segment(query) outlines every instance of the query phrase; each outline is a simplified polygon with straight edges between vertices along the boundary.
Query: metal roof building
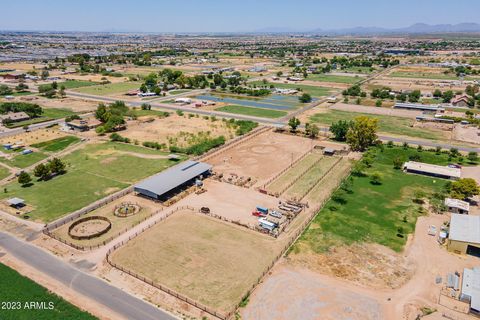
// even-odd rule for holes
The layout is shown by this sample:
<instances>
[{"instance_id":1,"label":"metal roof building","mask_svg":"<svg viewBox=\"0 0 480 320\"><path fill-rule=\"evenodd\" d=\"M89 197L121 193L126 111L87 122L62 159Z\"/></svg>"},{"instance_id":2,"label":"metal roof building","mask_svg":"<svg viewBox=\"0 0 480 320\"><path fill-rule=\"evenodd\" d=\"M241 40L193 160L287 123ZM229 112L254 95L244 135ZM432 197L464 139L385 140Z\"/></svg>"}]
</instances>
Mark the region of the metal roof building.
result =
<instances>
[{"instance_id":1,"label":"metal roof building","mask_svg":"<svg viewBox=\"0 0 480 320\"><path fill-rule=\"evenodd\" d=\"M403 166L405 171L412 173L422 174L441 178L450 179L460 179L461 175L461 169L457 168L454 168L446 166L442 166L424 163L412 161L407 161Z\"/></svg>"},{"instance_id":2,"label":"metal roof building","mask_svg":"<svg viewBox=\"0 0 480 320\"><path fill-rule=\"evenodd\" d=\"M460 299L464 301L468 301L470 304L470 312L474 313L478 315L480 312L480 268L476 267L472 269L465 268L463 274L462 285Z\"/></svg>"},{"instance_id":3,"label":"metal roof building","mask_svg":"<svg viewBox=\"0 0 480 320\"><path fill-rule=\"evenodd\" d=\"M480 256L480 216L475 216L459 214L452 214L450 222L449 238L447 246L448 250L461 254L469 254L475 256Z\"/></svg>"},{"instance_id":4,"label":"metal roof building","mask_svg":"<svg viewBox=\"0 0 480 320\"><path fill-rule=\"evenodd\" d=\"M159 200L166 194L193 181L200 176L204 176L209 175L212 168L210 164L189 160L188 160L150 177L134 186L134 191L142 195Z\"/></svg>"},{"instance_id":5,"label":"metal roof building","mask_svg":"<svg viewBox=\"0 0 480 320\"><path fill-rule=\"evenodd\" d=\"M428 111L433 111L444 112L446 108L443 108L438 105L428 105L409 103L395 103L394 108L403 109L413 110Z\"/></svg>"},{"instance_id":6,"label":"metal roof building","mask_svg":"<svg viewBox=\"0 0 480 320\"><path fill-rule=\"evenodd\" d=\"M444 204L448 209L449 212L463 214L468 214L470 210L470 205L468 202L457 199L447 198L445 198L444 203Z\"/></svg>"}]
</instances>

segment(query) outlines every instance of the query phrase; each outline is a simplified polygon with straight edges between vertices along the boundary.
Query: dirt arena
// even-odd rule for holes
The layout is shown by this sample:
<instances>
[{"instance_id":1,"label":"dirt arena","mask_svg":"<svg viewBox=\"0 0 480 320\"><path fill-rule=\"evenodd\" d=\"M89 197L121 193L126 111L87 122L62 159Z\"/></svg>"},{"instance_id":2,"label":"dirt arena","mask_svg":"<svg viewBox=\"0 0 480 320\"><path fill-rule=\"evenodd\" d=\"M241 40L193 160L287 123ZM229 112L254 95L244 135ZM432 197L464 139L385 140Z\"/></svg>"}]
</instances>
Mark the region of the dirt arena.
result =
<instances>
[{"instance_id":1,"label":"dirt arena","mask_svg":"<svg viewBox=\"0 0 480 320\"><path fill-rule=\"evenodd\" d=\"M172 289L212 308L226 312L230 311L234 305L238 303L280 251L279 243L272 238L208 217L188 211L178 211L164 221L157 224L115 251L111 257L113 262Z\"/></svg>"},{"instance_id":2,"label":"dirt arena","mask_svg":"<svg viewBox=\"0 0 480 320\"><path fill-rule=\"evenodd\" d=\"M27 145L48 141L54 139L63 137L69 135L69 134L61 130L57 127L51 127L53 128L39 129L34 131L26 132L22 132L22 133L0 139L0 144L13 143L21 143Z\"/></svg>"},{"instance_id":3,"label":"dirt arena","mask_svg":"<svg viewBox=\"0 0 480 320\"><path fill-rule=\"evenodd\" d=\"M256 206L275 209L278 205L279 199L274 197L263 194L251 188L249 189L222 182L216 181L212 179L206 179L204 187L207 191L199 195L193 193L176 204L179 206L183 206L187 205L198 209L202 207L208 207L212 214L219 215L233 221L237 221L252 226L258 225L258 218L250 214L255 210Z\"/></svg>"},{"instance_id":4,"label":"dirt arena","mask_svg":"<svg viewBox=\"0 0 480 320\"><path fill-rule=\"evenodd\" d=\"M161 209L161 206L150 200L130 194L129 194L80 217L82 218L92 216L100 216L108 218L111 223L111 229L106 233L98 237L87 240L78 240L71 238L68 234L68 228L78 219L64 225L54 230L52 233L62 239L79 246L92 246L101 244L112 237L134 226L157 210ZM133 215L125 217L119 217L114 215L115 208L125 202L134 203L140 207L140 211Z\"/></svg>"},{"instance_id":5,"label":"dirt arena","mask_svg":"<svg viewBox=\"0 0 480 320\"><path fill-rule=\"evenodd\" d=\"M310 150L313 146L315 141L310 139L267 131L245 142L233 147L211 159L207 161L214 166L214 171L218 173L230 174L234 173L240 176L249 177L256 181L256 185L263 185L265 181L290 165L295 160Z\"/></svg>"},{"instance_id":6,"label":"dirt arena","mask_svg":"<svg viewBox=\"0 0 480 320\"><path fill-rule=\"evenodd\" d=\"M75 112L81 113L94 111L98 107L98 102L76 98L67 98L49 99L44 97L38 96L29 95L27 96L23 96L15 97L14 101L23 102L29 102L38 104L45 108L60 109L67 109L71 110Z\"/></svg>"}]
</instances>

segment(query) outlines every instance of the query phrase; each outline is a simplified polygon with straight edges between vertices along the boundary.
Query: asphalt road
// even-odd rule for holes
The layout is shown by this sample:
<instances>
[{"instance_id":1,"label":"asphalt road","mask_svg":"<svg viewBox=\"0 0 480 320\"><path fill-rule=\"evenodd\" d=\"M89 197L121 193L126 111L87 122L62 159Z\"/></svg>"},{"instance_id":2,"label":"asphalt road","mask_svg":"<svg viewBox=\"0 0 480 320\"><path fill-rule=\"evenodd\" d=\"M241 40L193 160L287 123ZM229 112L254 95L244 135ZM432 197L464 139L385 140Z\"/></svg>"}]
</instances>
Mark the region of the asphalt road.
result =
<instances>
[{"instance_id":1,"label":"asphalt road","mask_svg":"<svg viewBox=\"0 0 480 320\"><path fill-rule=\"evenodd\" d=\"M45 274L55 279L79 293L84 295L100 303L127 319L150 320L172 320L177 318L119 289L96 277L87 274L79 270L50 254L32 245L18 239L6 233L0 232L0 246L9 253L18 259L28 264L40 272Z\"/></svg>"}]
</instances>

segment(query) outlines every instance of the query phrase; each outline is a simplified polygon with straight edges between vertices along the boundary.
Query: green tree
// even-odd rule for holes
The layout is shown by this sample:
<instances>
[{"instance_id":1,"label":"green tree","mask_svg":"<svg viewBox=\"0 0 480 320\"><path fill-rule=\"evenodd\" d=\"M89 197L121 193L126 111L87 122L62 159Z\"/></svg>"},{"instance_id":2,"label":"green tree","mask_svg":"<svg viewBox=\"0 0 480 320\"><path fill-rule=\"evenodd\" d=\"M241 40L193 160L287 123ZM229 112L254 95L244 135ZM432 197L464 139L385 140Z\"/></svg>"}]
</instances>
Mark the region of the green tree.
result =
<instances>
[{"instance_id":1,"label":"green tree","mask_svg":"<svg viewBox=\"0 0 480 320\"><path fill-rule=\"evenodd\" d=\"M480 194L480 188L477 183L473 178L463 178L456 181L451 184L451 194L452 198L461 199L466 199L472 197L472 196Z\"/></svg>"},{"instance_id":2,"label":"green tree","mask_svg":"<svg viewBox=\"0 0 480 320\"><path fill-rule=\"evenodd\" d=\"M32 180L30 176L27 172L23 171L19 174L18 178L18 182L23 186L25 186L31 182Z\"/></svg>"},{"instance_id":3,"label":"green tree","mask_svg":"<svg viewBox=\"0 0 480 320\"><path fill-rule=\"evenodd\" d=\"M296 131L298 127L301 123L299 119L295 117L293 117L289 119L288 124L290 127L292 132L294 132Z\"/></svg>"},{"instance_id":4,"label":"green tree","mask_svg":"<svg viewBox=\"0 0 480 320\"><path fill-rule=\"evenodd\" d=\"M361 116L354 119L353 125L349 129L346 135L346 140L349 145L353 151L363 151L370 146L374 144L377 139L376 133L378 129L378 119L365 116Z\"/></svg>"},{"instance_id":5,"label":"green tree","mask_svg":"<svg viewBox=\"0 0 480 320\"><path fill-rule=\"evenodd\" d=\"M332 124L330 127L329 131L333 133L334 137L335 140L340 141L344 141L346 140L346 136L349 129L353 124L353 121L340 120L337 122Z\"/></svg>"},{"instance_id":6,"label":"green tree","mask_svg":"<svg viewBox=\"0 0 480 320\"><path fill-rule=\"evenodd\" d=\"M469 152L468 156L468 160L471 162L477 162L479 158L478 157L478 153L473 151L471 152Z\"/></svg>"},{"instance_id":7,"label":"green tree","mask_svg":"<svg viewBox=\"0 0 480 320\"><path fill-rule=\"evenodd\" d=\"M403 162L401 158L399 157L395 157L393 160L393 165L394 169L397 169L398 170L402 168Z\"/></svg>"},{"instance_id":8,"label":"green tree","mask_svg":"<svg viewBox=\"0 0 480 320\"><path fill-rule=\"evenodd\" d=\"M376 185L381 185L382 183L382 175L380 173L376 172L374 172L370 177L370 183Z\"/></svg>"},{"instance_id":9,"label":"green tree","mask_svg":"<svg viewBox=\"0 0 480 320\"><path fill-rule=\"evenodd\" d=\"M312 101L312 97L308 93L304 93L299 97L299 101L302 103L308 103Z\"/></svg>"},{"instance_id":10,"label":"green tree","mask_svg":"<svg viewBox=\"0 0 480 320\"><path fill-rule=\"evenodd\" d=\"M383 101L379 99L380 100L377 100L375 104L377 108L378 107L382 107Z\"/></svg>"},{"instance_id":11,"label":"green tree","mask_svg":"<svg viewBox=\"0 0 480 320\"><path fill-rule=\"evenodd\" d=\"M58 158L54 158L50 160L49 160L47 165L49 169L52 174L61 174L65 173L66 164L60 159Z\"/></svg>"},{"instance_id":12,"label":"green tree","mask_svg":"<svg viewBox=\"0 0 480 320\"><path fill-rule=\"evenodd\" d=\"M313 139L317 137L319 134L320 129L319 128L316 124L312 124L308 123L306 125L306 132L307 136ZM307 129L308 127L308 131Z\"/></svg>"},{"instance_id":13,"label":"green tree","mask_svg":"<svg viewBox=\"0 0 480 320\"><path fill-rule=\"evenodd\" d=\"M40 164L35 167L33 172L35 177L37 177L41 180L46 180L49 178L50 174L50 168L44 164Z\"/></svg>"}]
</instances>

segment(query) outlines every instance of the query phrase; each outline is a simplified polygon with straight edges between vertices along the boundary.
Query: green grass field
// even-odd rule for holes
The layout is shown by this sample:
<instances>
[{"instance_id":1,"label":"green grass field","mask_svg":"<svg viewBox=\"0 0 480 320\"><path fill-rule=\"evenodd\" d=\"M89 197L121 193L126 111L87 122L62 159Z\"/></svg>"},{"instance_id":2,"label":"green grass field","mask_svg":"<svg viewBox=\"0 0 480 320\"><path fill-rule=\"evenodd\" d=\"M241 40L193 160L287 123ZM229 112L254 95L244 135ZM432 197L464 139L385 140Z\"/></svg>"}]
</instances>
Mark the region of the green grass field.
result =
<instances>
[{"instance_id":1,"label":"green grass field","mask_svg":"<svg viewBox=\"0 0 480 320\"><path fill-rule=\"evenodd\" d=\"M10 166L16 167L19 168L25 168L30 166L48 157L48 155L42 152L35 152L28 154L23 155L25 154L18 153L10 160L11 159L0 158L0 161Z\"/></svg>"},{"instance_id":2,"label":"green grass field","mask_svg":"<svg viewBox=\"0 0 480 320\"><path fill-rule=\"evenodd\" d=\"M62 150L66 148L70 145L79 141L81 140L78 137L74 136L66 136L64 137L58 138L51 140L39 143L33 144L30 146L49 152L57 152Z\"/></svg>"},{"instance_id":3,"label":"green grass field","mask_svg":"<svg viewBox=\"0 0 480 320\"><path fill-rule=\"evenodd\" d=\"M439 140L444 137L441 132L422 128L412 128L411 126L416 120L400 117L368 114L351 112L336 110L331 110L327 113L319 113L309 117L312 122L318 123L326 125L330 125L340 120L352 120L357 117L362 116L367 116L373 118L377 118L379 121L379 130L380 132L392 134L400 136L416 137L417 138Z\"/></svg>"},{"instance_id":4,"label":"green grass field","mask_svg":"<svg viewBox=\"0 0 480 320\"><path fill-rule=\"evenodd\" d=\"M0 319L23 320L35 319L38 320L54 320L73 319L92 320L97 318L88 313L81 310L45 288L26 277L23 276L16 271L5 265L0 263L0 276L2 280L0 283L0 303L17 302L12 306L21 308L17 309L7 308L7 305L0 310ZM26 308L25 304L32 302L44 302L47 308L51 302L53 306L53 309L38 310Z\"/></svg>"},{"instance_id":5,"label":"green grass field","mask_svg":"<svg viewBox=\"0 0 480 320\"><path fill-rule=\"evenodd\" d=\"M263 81L255 81L248 84L254 84L258 86L265 86L270 87L268 86L273 85L277 88L288 89L295 89L299 88L300 89L304 92L309 94L314 97L319 97L328 96L331 92L331 88L317 86L313 86L297 84L272 83L267 82L267 84L264 84Z\"/></svg>"},{"instance_id":6,"label":"green grass field","mask_svg":"<svg viewBox=\"0 0 480 320\"><path fill-rule=\"evenodd\" d=\"M353 76L355 77L349 76L330 75L326 74L309 74L306 80L312 81L327 82L338 83L353 84L363 79L363 77Z\"/></svg>"},{"instance_id":7,"label":"green grass field","mask_svg":"<svg viewBox=\"0 0 480 320\"><path fill-rule=\"evenodd\" d=\"M114 94L125 93L131 90L134 90L139 88L141 84L140 82L122 82L120 83L114 83L102 85L88 86L86 87L76 88L75 91L82 93L94 95L110 95Z\"/></svg>"},{"instance_id":8,"label":"green grass field","mask_svg":"<svg viewBox=\"0 0 480 320\"><path fill-rule=\"evenodd\" d=\"M0 180L5 178L9 176L10 175L10 171L6 168L2 166L0 166Z\"/></svg>"},{"instance_id":9,"label":"green grass field","mask_svg":"<svg viewBox=\"0 0 480 320\"><path fill-rule=\"evenodd\" d=\"M265 118L279 118L287 115L287 112L267 109L251 107L247 107L236 105L226 105L228 106L221 107L214 109L217 111L225 112L229 113L246 115Z\"/></svg>"},{"instance_id":10,"label":"green grass field","mask_svg":"<svg viewBox=\"0 0 480 320\"><path fill-rule=\"evenodd\" d=\"M63 86L67 89L72 89L76 88L85 87L89 86L98 85L98 83L90 81L78 80L67 80L58 84L59 86Z\"/></svg>"},{"instance_id":11,"label":"green grass field","mask_svg":"<svg viewBox=\"0 0 480 320\"><path fill-rule=\"evenodd\" d=\"M54 220L65 214L81 208L95 201L151 175L163 170L176 163L165 158L146 158L141 155L154 155L163 156L167 154L138 146L108 142L99 144L90 144L62 158L67 164L67 172L48 181L33 181L33 185L28 187L22 187L16 180L5 186L9 192L0 194L0 198L20 197L26 200L27 204L32 205L35 209L30 213L31 219L47 222Z\"/></svg>"},{"instance_id":12,"label":"green grass field","mask_svg":"<svg viewBox=\"0 0 480 320\"><path fill-rule=\"evenodd\" d=\"M298 253L304 250L317 253L325 252L329 248L336 245L351 244L355 242L372 242L387 246L397 251L401 251L406 242L406 236L414 231L417 217L421 215L420 206L412 201L414 193L419 190L425 193L429 197L435 192L441 191L447 181L440 179L405 173L401 170L394 170L393 165L393 159L399 157L404 161L408 160L410 156L418 155L423 162L445 165L449 162L446 154L437 155L433 152L424 151L420 152L412 148L405 149L401 147L385 148L383 152L379 149L371 149L374 160L371 168L366 169L367 175L378 171L382 176L383 183L379 185L373 185L368 176L364 177L352 176L350 186L347 191L340 189L334 193L343 201L334 201L335 197L329 200L310 225L292 249L292 253ZM404 236L397 236L398 232Z\"/></svg>"},{"instance_id":13,"label":"green grass field","mask_svg":"<svg viewBox=\"0 0 480 320\"><path fill-rule=\"evenodd\" d=\"M372 71L370 67L349 67L347 68L342 69L338 70L334 70L337 72L354 73L370 74L376 70L374 70Z\"/></svg>"},{"instance_id":14,"label":"green grass field","mask_svg":"<svg viewBox=\"0 0 480 320\"><path fill-rule=\"evenodd\" d=\"M35 93L28 91L23 91L21 92L13 92L12 94L4 95L0 95L0 97L5 96L9 96L7 95L14 96L22 96L31 95Z\"/></svg>"}]
</instances>

